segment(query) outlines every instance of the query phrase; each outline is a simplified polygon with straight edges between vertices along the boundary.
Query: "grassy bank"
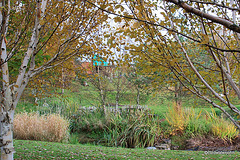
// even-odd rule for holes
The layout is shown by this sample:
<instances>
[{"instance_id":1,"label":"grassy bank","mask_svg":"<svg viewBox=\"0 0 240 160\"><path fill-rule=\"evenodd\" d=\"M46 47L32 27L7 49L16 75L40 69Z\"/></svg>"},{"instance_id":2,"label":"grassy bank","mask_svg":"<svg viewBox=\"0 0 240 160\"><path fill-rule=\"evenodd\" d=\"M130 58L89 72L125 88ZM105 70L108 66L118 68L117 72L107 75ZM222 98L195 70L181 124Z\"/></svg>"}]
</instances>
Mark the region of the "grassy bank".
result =
<instances>
[{"instance_id":1,"label":"grassy bank","mask_svg":"<svg viewBox=\"0 0 240 160\"><path fill-rule=\"evenodd\" d=\"M198 160L203 159L240 159L240 152L208 152L208 153L201 151L180 151L174 150L170 151L160 150L136 149L117 148L109 147L98 146L88 145L74 145L58 143L31 141L15 140L15 147L16 151L15 155L15 159L21 160L24 159L83 159L133 159L137 160L146 159L194 159Z\"/></svg>"}]
</instances>

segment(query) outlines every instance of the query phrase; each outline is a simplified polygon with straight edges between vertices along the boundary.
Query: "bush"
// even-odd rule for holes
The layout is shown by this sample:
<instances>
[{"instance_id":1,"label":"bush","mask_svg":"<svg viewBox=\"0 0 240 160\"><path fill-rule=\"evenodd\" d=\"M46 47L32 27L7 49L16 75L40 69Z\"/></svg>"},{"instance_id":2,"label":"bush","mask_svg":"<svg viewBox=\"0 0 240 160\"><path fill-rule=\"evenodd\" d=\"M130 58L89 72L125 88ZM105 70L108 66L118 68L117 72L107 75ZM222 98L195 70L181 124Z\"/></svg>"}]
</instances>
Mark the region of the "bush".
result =
<instances>
[{"instance_id":1,"label":"bush","mask_svg":"<svg viewBox=\"0 0 240 160\"><path fill-rule=\"evenodd\" d=\"M201 136L205 136L210 134L218 137L224 140L230 140L230 141L238 136L239 132L234 125L229 121L217 115L214 109L213 108L211 113L210 113L206 111L206 114L202 114L201 110L198 114L197 114L195 110L191 109L184 110L179 106L174 106L173 109L169 109L169 113L167 114L166 115L166 119L170 126L171 126L171 130L169 134L174 135L180 132L182 135L185 131L185 133L190 134L190 136L200 135Z\"/></svg>"},{"instance_id":2,"label":"bush","mask_svg":"<svg viewBox=\"0 0 240 160\"><path fill-rule=\"evenodd\" d=\"M100 108L94 111L90 111L86 110L79 113L71 118L71 132L80 134L84 132L88 134L88 136L93 138L97 138L98 142L102 141L105 145L109 146L134 147L144 147L153 145L158 134L160 134L160 121L156 118L154 118L150 112L146 110L144 111L139 111L137 110L129 112L130 111L124 111L115 113L106 111L105 113Z\"/></svg>"},{"instance_id":3,"label":"bush","mask_svg":"<svg viewBox=\"0 0 240 160\"><path fill-rule=\"evenodd\" d=\"M105 126L107 122L106 123L106 118L103 111L104 110L99 109L92 111L86 110L82 110L82 111L77 113L77 114L71 116L70 119L70 127L71 133L92 132L99 132L104 131L104 126Z\"/></svg>"},{"instance_id":4,"label":"bush","mask_svg":"<svg viewBox=\"0 0 240 160\"><path fill-rule=\"evenodd\" d=\"M45 115L39 116L39 114L35 113L23 113L19 114L16 114L15 118L14 119L14 136L16 139L29 140L49 141L52 142L60 142L64 140L67 140L68 136L69 132L68 134L69 123L68 121L57 114Z\"/></svg>"}]
</instances>

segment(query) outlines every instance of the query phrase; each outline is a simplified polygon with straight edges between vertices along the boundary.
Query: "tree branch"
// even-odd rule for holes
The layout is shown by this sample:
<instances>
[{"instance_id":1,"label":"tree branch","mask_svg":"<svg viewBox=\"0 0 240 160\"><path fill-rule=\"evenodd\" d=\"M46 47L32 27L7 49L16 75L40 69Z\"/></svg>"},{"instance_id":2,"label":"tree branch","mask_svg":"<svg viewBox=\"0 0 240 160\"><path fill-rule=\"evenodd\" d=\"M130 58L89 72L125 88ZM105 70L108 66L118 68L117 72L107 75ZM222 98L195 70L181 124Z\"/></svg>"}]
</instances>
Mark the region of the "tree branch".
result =
<instances>
[{"instance_id":1,"label":"tree branch","mask_svg":"<svg viewBox=\"0 0 240 160\"><path fill-rule=\"evenodd\" d=\"M178 6L182 8L188 12L192 13L196 15L207 19L222 25L231 30L235 32L240 33L240 26L237 26L239 25L233 23L228 20L221 18L218 17L201 11L192 7L184 2L179 0L166 0L169 2L173 3Z\"/></svg>"},{"instance_id":2,"label":"tree branch","mask_svg":"<svg viewBox=\"0 0 240 160\"><path fill-rule=\"evenodd\" d=\"M105 12L109 14L110 14L120 17L128 19L134 20L148 24L155 26L157 26L165 29L169 31L173 32L182 36L195 42L200 43L201 43L201 40L198 40L194 38L180 32L176 30L172 29L160 24L156 24L156 23L141 19L129 16L121 15L107 10L102 8L95 4L87 0L85 1L92 5ZM224 52L236 52L240 53L240 50L231 49L231 50L219 48L211 45L209 44L201 44L206 46L209 47L210 47L216 50L218 50ZM240 32L240 26L239 28L239 34Z\"/></svg>"},{"instance_id":3,"label":"tree branch","mask_svg":"<svg viewBox=\"0 0 240 160\"><path fill-rule=\"evenodd\" d=\"M201 4L209 4L224 8L225 8L235 11L240 11L240 8L236 8L227 6L222 4L219 4L215 2L210 2L195 0L190 0L188 1L193 2Z\"/></svg>"}]
</instances>

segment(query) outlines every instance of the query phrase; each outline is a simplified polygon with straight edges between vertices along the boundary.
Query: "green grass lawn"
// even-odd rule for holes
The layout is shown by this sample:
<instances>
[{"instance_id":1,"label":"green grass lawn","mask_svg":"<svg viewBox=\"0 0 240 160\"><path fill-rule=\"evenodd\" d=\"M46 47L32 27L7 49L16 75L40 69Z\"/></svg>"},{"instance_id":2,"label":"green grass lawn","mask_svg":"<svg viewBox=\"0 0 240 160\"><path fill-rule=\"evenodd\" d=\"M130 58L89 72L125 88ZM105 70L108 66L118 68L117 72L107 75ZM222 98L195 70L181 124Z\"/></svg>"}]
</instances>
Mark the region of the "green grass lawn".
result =
<instances>
[{"instance_id":1,"label":"green grass lawn","mask_svg":"<svg viewBox=\"0 0 240 160\"><path fill-rule=\"evenodd\" d=\"M38 159L98 159L118 159L120 160L125 159L129 160L134 159L134 160L143 159L143 160L148 159L181 159L185 160L190 159L223 159L225 160L240 159L240 152L211 152L207 153L203 151L180 151L175 150L171 151L159 150L137 149L118 148L88 145L75 145L59 143L45 142L33 141L19 140L15 140L14 144L16 152L14 158L19 160Z\"/></svg>"}]
</instances>

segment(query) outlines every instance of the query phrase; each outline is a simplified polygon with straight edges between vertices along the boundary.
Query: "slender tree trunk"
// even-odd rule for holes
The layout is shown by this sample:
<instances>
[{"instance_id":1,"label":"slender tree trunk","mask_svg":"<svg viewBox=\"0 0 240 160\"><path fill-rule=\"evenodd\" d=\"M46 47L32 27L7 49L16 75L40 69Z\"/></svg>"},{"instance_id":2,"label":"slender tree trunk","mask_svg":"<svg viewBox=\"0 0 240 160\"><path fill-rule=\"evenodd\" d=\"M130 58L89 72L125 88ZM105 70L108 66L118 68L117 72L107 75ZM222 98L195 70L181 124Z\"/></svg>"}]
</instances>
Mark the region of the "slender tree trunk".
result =
<instances>
[{"instance_id":1,"label":"slender tree trunk","mask_svg":"<svg viewBox=\"0 0 240 160\"><path fill-rule=\"evenodd\" d=\"M140 91L138 86L137 88L137 107L141 106L140 105Z\"/></svg>"},{"instance_id":2,"label":"slender tree trunk","mask_svg":"<svg viewBox=\"0 0 240 160\"><path fill-rule=\"evenodd\" d=\"M120 92L120 79L118 74L117 84L117 88L116 99L116 104L115 111L117 112L119 105L119 100L120 94L119 96Z\"/></svg>"},{"instance_id":3,"label":"slender tree trunk","mask_svg":"<svg viewBox=\"0 0 240 160\"><path fill-rule=\"evenodd\" d=\"M64 69L62 64L62 94L64 94L65 83L64 74Z\"/></svg>"},{"instance_id":4,"label":"slender tree trunk","mask_svg":"<svg viewBox=\"0 0 240 160\"><path fill-rule=\"evenodd\" d=\"M117 112L119 105L119 92L117 90L116 101L116 105L115 109Z\"/></svg>"},{"instance_id":5,"label":"slender tree trunk","mask_svg":"<svg viewBox=\"0 0 240 160\"><path fill-rule=\"evenodd\" d=\"M176 84L175 87L175 102L177 106L181 107L182 103L182 85L180 84Z\"/></svg>"},{"instance_id":6,"label":"slender tree trunk","mask_svg":"<svg viewBox=\"0 0 240 160\"><path fill-rule=\"evenodd\" d=\"M105 101L105 98L103 89L101 89L100 92L102 104L103 108L105 108L105 103L106 105Z\"/></svg>"},{"instance_id":7,"label":"slender tree trunk","mask_svg":"<svg viewBox=\"0 0 240 160\"><path fill-rule=\"evenodd\" d=\"M105 92L102 87L103 87L101 82L101 78L98 78L99 82L99 87L101 100L102 106L105 114L106 108L106 104L105 97L106 99L105 95Z\"/></svg>"}]
</instances>

